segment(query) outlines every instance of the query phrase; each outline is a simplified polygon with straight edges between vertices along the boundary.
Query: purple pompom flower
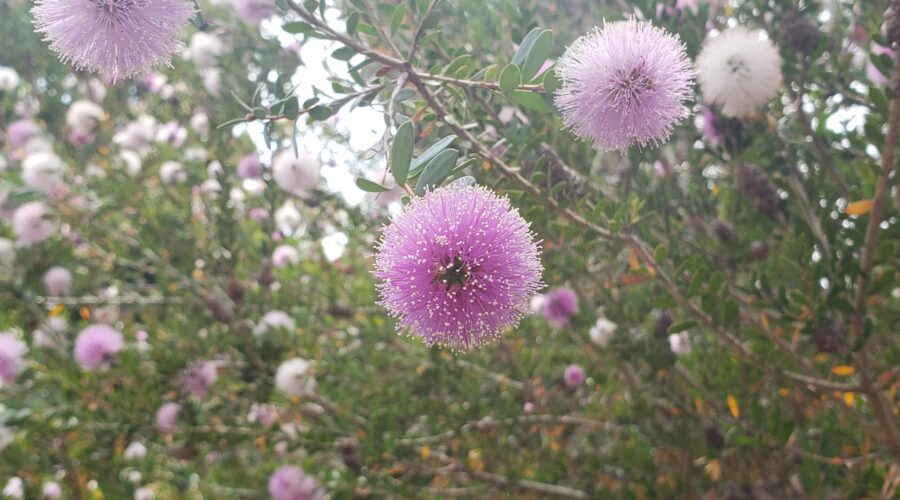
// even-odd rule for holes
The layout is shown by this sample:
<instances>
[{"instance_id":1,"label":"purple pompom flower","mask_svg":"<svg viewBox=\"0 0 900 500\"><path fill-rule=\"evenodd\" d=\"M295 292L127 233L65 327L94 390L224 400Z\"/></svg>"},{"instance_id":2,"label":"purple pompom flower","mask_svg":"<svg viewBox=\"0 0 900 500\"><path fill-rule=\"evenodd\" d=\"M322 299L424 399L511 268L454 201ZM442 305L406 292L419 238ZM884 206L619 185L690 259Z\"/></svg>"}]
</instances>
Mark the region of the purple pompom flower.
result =
<instances>
[{"instance_id":1,"label":"purple pompom flower","mask_svg":"<svg viewBox=\"0 0 900 500\"><path fill-rule=\"evenodd\" d=\"M250 154L245 156L240 159L237 165L237 176L243 179L259 179L262 175L264 168L257 155Z\"/></svg>"},{"instance_id":2,"label":"purple pompom flower","mask_svg":"<svg viewBox=\"0 0 900 500\"><path fill-rule=\"evenodd\" d=\"M32 10L35 28L44 34L51 47L61 58L63 62L72 62L76 69L84 69L101 73L114 82L119 79L129 77L159 63L167 63L180 45L176 33L189 22L195 12L193 4L188 0L37 0Z\"/></svg>"},{"instance_id":3,"label":"purple pompom flower","mask_svg":"<svg viewBox=\"0 0 900 500\"><path fill-rule=\"evenodd\" d=\"M319 486L314 478L304 473L299 467L286 465L278 468L270 477L268 484L268 490L271 496L275 500L318 500L324 498L324 492Z\"/></svg>"},{"instance_id":4,"label":"purple pompom flower","mask_svg":"<svg viewBox=\"0 0 900 500\"><path fill-rule=\"evenodd\" d=\"M216 380L218 375L216 365L212 362L197 362L189 364L182 373L182 384L185 391L194 396L200 398L205 397L209 390Z\"/></svg>"},{"instance_id":5,"label":"purple pompom flower","mask_svg":"<svg viewBox=\"0 0 900 500\"><path fill-rule=\"evenodd\" d=\"M565 287L560 287L552 290L547 294L541 305L541 312L547 322L555 328L563 328L569 325L571 317L577 314L579 309L578 298L574 291Z\"/></svg>"},{"instance_id":6,"label":"purple pompom flower","mask_svg":"<svg viewBox=\"0 0 900 500\"><path fill-rule=\"evenodd\" d=\"M607 23L573 42L558 62L558 74L564 83L554 98L565 123L578 137L591 140L596 148L606 150L623 150L636 143L641 145L656 144L668 138L674 126L689 113L684 103L691 95L694 73L683 44L678 38L651 24L633 20Z\"/></svg>"},{"instance_id":7,"label":"purple pompom flower","mask_svg":"<svg viewBox=\"0 0 900 500\"><path fill-rule=\"evenodd\" d=\"M566 367L564 371L564 381L567 386L571 388L576 388L583 384L585 380L585 373L583 368L579 365L575 364L571 364Z\"/></svg>"},{"instance_id":8,"label":"purple pompom flower","mask_svg":"<svg viewBox=\"0 0 900 500\"><path fill-rule=\"evenodd\" d=\"M174 432L177 428L177 423L178 415L182 408L179 404L172 402L166 402L158 410L156 414L156 426L161 432L168 433Z\"/></svg>"},{"instance_id":9,"label":"purple pompom flower","mask_svg":"<svg viewBox=\"0 0 900 500\"><path fill-rule=\"evenodd\" d=\"M76 362L86 370L94 370L110 360L124 347L124 341L121 333L108 325L100 324L94 324L81 331L75 341L74 356Z\"/></svg>"},{"instance_id":10,"label":"purple pompom flower","mask_svg":"<svg viewBox=\"0 0 900 500\"><path fill-rule=\"evenodd\" d=\"M440 345L464 351L498 340L506 328L517 324L523 313L528 311L531 298L540 285L542 268L539 258L539 247L529 226L508 201L485 188L476 186L450 185L414 199L402 214L394 218L382 235L376 258L376 273L382 305L399 321L397 326L421 337L426 345Z\"/></svg>"},{"instance_id":11,"label":"purple pompom flower","mask_svg":"<svg viewBox=\"0 0 900 500\"><path fill-rule=\"evenodd\" d=\"M23 358L27 351L27 346L20 340L12 334L4 333L0 335L0 386L4 383L8 384L13 382L23 368Z\"/></svg>"}]
</instances>

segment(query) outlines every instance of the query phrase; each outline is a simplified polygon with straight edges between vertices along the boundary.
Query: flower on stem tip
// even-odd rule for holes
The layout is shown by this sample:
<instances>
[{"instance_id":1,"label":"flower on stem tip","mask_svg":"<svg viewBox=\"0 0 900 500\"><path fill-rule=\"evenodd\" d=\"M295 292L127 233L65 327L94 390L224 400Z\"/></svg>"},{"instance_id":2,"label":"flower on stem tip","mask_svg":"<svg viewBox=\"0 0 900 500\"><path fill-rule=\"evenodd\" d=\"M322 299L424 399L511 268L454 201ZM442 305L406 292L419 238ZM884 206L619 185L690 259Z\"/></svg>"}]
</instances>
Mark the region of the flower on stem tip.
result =
<instances>
[{"instance_id":1,"label":"flower on stem tip","mask_svg":"<svg viewBox=\"0 0 900 500\"><path fill-rule=\"evenodd\" d=\"M180 45L176 33L189 22L195 12L194 5L190 0L37 0L32 10L35 28L50 42L50 48L59 55L63 62L71 62L75 68L101 73L112 81L129 77L159 63L167 63Z\"/></svg>"},{"instance_id":2,"label":"flower on stem tip","mask_svg":"<svg viewBox=\"0 0 900 500\"><path fill-rule=\"evenodd\" d=\"M506 328L514 326L529 308L530 300L540 285L542 268L539 258L539 247L527 223L507 200L482 187L457 185L437 189L415 199L385 229L378 246L375 271L382 304L398 321L398 327L422 338L426 345L439 345L464 351L498 340Z\"/></svg>"},{"instance_id":3,"label":"flower on stem tip","mask_svg":"<svg viewBox=\"0 0 900 500\"><path fill-rule=\"evenodd\" d=\"M578 137L590 140L596 148L604 150L624 150L636 143L642 146L649 144L656 145L669 137L674 126L689 114L684 102L691 96L694 73L683 44L677 37L649 23L632 20L607 23L573 42L558 62L558 73L563 83L556 94L555 101L566 125Z\"/></svg>"}]
</instances>

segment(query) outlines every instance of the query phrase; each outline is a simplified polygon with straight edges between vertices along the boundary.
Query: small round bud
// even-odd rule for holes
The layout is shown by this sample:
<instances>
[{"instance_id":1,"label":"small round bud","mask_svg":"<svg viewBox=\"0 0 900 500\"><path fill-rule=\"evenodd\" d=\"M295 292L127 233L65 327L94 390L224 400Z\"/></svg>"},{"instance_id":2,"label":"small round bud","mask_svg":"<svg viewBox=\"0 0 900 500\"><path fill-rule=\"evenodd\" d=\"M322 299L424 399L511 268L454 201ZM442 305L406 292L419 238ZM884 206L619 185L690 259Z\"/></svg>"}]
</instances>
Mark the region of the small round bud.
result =
<instances>
[{"instance_id":1,"label":"small round bud","mask_svg":"<svg viewBox=\"0 0 900 500\"><path fill-rule=\"evenodd\" d=\"M655 326L655 333L656 337L661 338L666 338L667 336L668 328L672 325L673 321L671 314L667 311L663 311L657 318Z\"/></svg>"},{"instance_id":2,"label":"small round bud","mask_svg":"<svg viewBox=\"0 0 900 500\"><path fill-rule=\"evenodd\" d=\"M759 240L755 240L750 244L749 249L750 255L753 260L763 260L767 258L769 253L769 247L767 243L763 241Z\"/></svg>"},{"instance_id":3,"label":"small round bud","mask_svg":"<svg viewBox=\"0 0 900 500\"><path fill-rule=\"evenodd\" d=\"M713 230L716 236L721 242L725 243L729 243L734 238L735 232L734 228L728 223L724 221L720 220L716 220L713 225Z\"/></svg>"},{"instance_id":4,"label":"small round bud","mask_svg":"<svg viewBox=\"0 0 900 500\"><path fill-rule=\"evenodd\" d=\"M705 437L708 447L717 450L722 449L725 445L725 437L716 425L711 425L705 428Z\"/></svg>"},{"instance_id":5,"label":"small round bud","mask_svg":"<svg viewBox=\"0 0 900 500\"><path fill-rule=\"evenodd\" d=\"M809 18L797 12L791 12L783 17L780 27L781 35L790 46L802 54L810 54L815 51L821 37L821 33L817 25Z\"/></svg>"}]
</instances>

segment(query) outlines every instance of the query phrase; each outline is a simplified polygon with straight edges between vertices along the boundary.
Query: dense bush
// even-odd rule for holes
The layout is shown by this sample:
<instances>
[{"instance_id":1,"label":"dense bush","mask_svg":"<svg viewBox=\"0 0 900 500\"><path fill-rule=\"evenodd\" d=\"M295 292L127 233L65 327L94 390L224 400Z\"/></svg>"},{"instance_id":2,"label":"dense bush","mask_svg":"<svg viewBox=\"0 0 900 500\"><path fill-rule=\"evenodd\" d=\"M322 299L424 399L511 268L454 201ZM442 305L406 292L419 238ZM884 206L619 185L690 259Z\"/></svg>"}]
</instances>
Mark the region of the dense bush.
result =
<instances>
[{"instance_id":1,"label":"dense bush","mask_svg":"<svg viewBox=\"0 0 900 500\"><path fill-rule=\"evenodd\" d=\"M698 497L761 498L894 496L900 483L898 243L896 153L900 107L892 42L900 40L900 27L887 0L639 0L610 2L505 0L200 1L198 14L181 34L187 49L151 74L111 81L60 63L32 24L31 1L2 0L0 12L0 305L0 476L6 496L85 498L260 498L298 478L285 465L298 466L334 499L353 496ZM374 269L381 228L424 192L450 184L478 184L506 197L540 240L543 290L522 322L477 350L426 347L418 335L397 336L395 322L378 302L386 277ZM569 114L574 81L566 48L596 25L632 17L661 27L684 42L685 73L647 82L619 74L634 95L670 87L690 110L669 135L665 127L618 151L599 150ZM757 59L758 72L726 74L725 48ZM448 264L447 292L477 270ZM637 61L665 72L678 53ZM583 74L602 68L611 51L591 54ZM576 98L576 106L599 106L601 93ZM723 38L735 27L749 28L750 38ZM699 59L698 87L687 83ZM594 132L603 135L618 126L613 120Z\"/></svg>"}]
</instances>

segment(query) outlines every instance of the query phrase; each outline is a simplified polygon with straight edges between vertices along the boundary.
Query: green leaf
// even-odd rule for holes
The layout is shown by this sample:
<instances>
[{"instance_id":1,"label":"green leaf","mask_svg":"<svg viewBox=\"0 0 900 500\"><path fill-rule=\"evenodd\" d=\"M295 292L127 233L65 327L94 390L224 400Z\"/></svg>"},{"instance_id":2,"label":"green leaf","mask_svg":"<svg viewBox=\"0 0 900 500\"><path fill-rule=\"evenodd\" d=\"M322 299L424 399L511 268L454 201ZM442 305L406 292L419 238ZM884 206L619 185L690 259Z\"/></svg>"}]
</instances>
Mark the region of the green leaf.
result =
<instances>
[{"instance_id":1,"label":"green leaf","mask_svg":"<svg viewBox=\"0 0 900 500\"><path fill-rule=\"evenodd\" d=\"M543 113L547 113L552 111L540 94L528 91L515 91L508 96L515 103L529 109Z\"/></svg>"},{"instance_id":2,"label":"green leaf","mask_svg":"<svg viewBox=\"0 0 900 500\"><path fill-rule=\"evenodd\" d=\"M404 185L407 179L412 157L414 142L414 133L411 121L407 121L399 126L392 145L391 156L391 168L392 174L398 186Z\"/></svg>"},{"instance_id":3,"label":"green leaf","mask_svg":"<svg viewBox=\"0 0 900 500\"><path fill-rule=\"evenodd\" d=\"M341 47L333 52L331 55L332 58L343 61L348 61L353 58L356 54L355 50L349 47Z\"/></svg>"},{"instance_id":4,"label":"green leaf","mask_svg":"<svg viewBox=\"0 0 900 500\"><path fill-rule=\"evenodd\" d=\"M467 66L471 66L475 62L474 57L470 54L464 54L457 57L449 64L444 68L443 73L445 74L452 75L458 70L462 68Z\"/></svg>"},{"instance_id":5,"label":"green leaf","mask_svg":"<svg viewBox=\"0 0 900 500\"><path fill-rule=\"evenodd\" d=\"M217 129L220 129L235 125L239 123L243 123L247 121L245 118L238 118L230 120L229 120L217 126Z\"/></svg>"},{"instance_id":6,"label":"green leaf","mask_svg":"<svg viewBox=\"0 0 900 500\"><path fill-rule=\"evenodd\" d=\"M518 67L513 64L508 64L501 72L499 80L500 89L505 94L509 94L515 91L515 89L521 84L521 73Z\"/></svg>"},{"instance_id":7,"label":"green leaf","mask_svg":"<svg viewBox=\"0 0 900 500\"><path fill-rule=\"evenodd\" d=\"M390 28L390 31L393 36L396 33L403 21L405 17L406 13L406 4L402 3L397 6L393 12Z\"/></svg>"},{"instance_id":8,"label":"green leaf","mask_svg":"<svg viewBox=\"0 0 900 500\"><path fill-rule=\"evenodd\" d=\"M550 55L553 48L553 36L551 30L544 30L539 33L525 59L522 69L522 80L526 82L530 82Z\"/></svg>"},{"instance_id":9,"label":"green leaf","mask_svg":"<svg viewBox=\"0 0 900 500\"><path fill-rule=\"evenodd\" d=\"M562 86L562 82L559 78L554 67L545 72L543 80L543 84L546 94L552 94Z\"/></svg>"},{"instance_id":10,"label":"green leaf","mask_svg":"<svg viewBox=\"0 0 900 500\"><path fill-rule=\"evenodd\" d=\"M411 171L408 177L415 177L422 171L429 161L451 144L457 137L456 135L449 135L436 142L411 163Z\"/></svg>"},{"instance_id":11,"label":"green leaf","mask_svg":"<svg viewBox=\"0 0 900 500\"><path fill-rule=\"evenodd\" d=\"M889 116L889 104L885 93L883 89L872 85L869 89L869 95L872 102L875 106L875 109L884 116Z\"/></svg>"},{"instance_id":12,"label":"green leaf","mask_svg":"<svg viewBox=\"0 0 900 500\"><path fill-rule=\"evenodd\" d=\"M734 300L728 299L723 303L722 308L722 320L723 324L728 325L732 324L738 319L739 311L739 305Z\"/></svg>"},{"instance_id":13,"label":"green leaf","mask_svg":"<svg viewBox=\"0 0 900 500\"><path fill-rule=\"evenodd\" d=\"M311 118L316 121L320 121L328 119L333 113L331 108L328 106L322 105L318 105L309 109L308 113Z\"/></svg>"},{"instance_id":14,"label":"green leaf","mask_svg":"<svg viewBox=\"0 0 900 500\"><path fill-rule=\"evenodd\" d=\"M285 101L283 110L282 114L288 119L295 120L299 115L299 103L297 97L291 97Z\"/></svg>"},{"instance_id":15,"label":"green leaf","mask_svg":"<svg viewBox=\"0 0 900 500\"><path fill-rule=\"evenodd\" d=\"M282 29L286 32L292 34L308 34L316 30L312 25L307 23L299 21L294 22L287 23L282 26Z\"/></svg>"},{"instance_id":16,"label":"green leaf","mask_svg":"<svg viewBox=\"0 0 900 500\"><path fill-rule=\"evenodd\" d=\"M517 51L511 60L511 64L517 65L521 65L525 62L529 52L530 52L533 45L536 40L541 33L541 28L533 28L522 40Z\"/></svg>"},{"instance_id":17,"label":"green leaf","mask_svg":"<svg viewBox=\"0 0 900 500\"><path fill-rule=\"evenodd\" d=\"M688 320L686 321L680 322L671 326L667 331L668 334L676 334L694 327L699 323L693 320Z\"/></svg>"},{"instance_id":18,"label":"green leaf","mask_svg":"<svg viewBox=\"0 0 900 500\"><path fill-rule=\"evenodd\" d=\"M452 148L443 151L438 154L428 163L417 181L415 188L416 194L420 196L424 195L427 189L433 189L439 186L450 174L454 167L459 153L458 150Z\"/></svg>"},{"instance_id":19,"label":"green leaf","mask_svg":"<svg viewBox=\"0 0 900 500\"><path fill-rule=\"evenodd\" d=\"M378 34L377 30L371 25L363 22L359 22L357 26L358 33L359 32L369 36L376 37Z\"/></svg>"},{"instance_id":20,"label":"green leaf","mask_svg":"<svg viewBox=\"0 0 900 500\"><path fill-rule=\"evenodd\" d=\"M386 192L391 190L386 187L369 180L361 177L357 177L355 182L356 182L357 187L366 192Z\"/></svg>"},{"instance_id":21,"label":"green leaf","mask_svg":"<svg viewBox=\"0 0 900 500\"><path fill-rule=\"evenodd\" d=\"M658 264L666 260L668 250L664 244L660 244L655 248L654 255L654 259Z\"/></svg>"}]
</instances>

